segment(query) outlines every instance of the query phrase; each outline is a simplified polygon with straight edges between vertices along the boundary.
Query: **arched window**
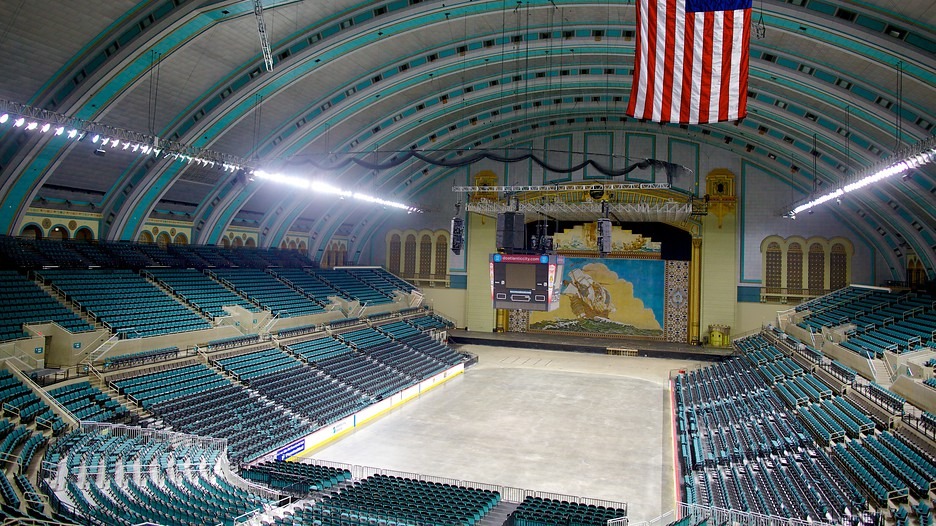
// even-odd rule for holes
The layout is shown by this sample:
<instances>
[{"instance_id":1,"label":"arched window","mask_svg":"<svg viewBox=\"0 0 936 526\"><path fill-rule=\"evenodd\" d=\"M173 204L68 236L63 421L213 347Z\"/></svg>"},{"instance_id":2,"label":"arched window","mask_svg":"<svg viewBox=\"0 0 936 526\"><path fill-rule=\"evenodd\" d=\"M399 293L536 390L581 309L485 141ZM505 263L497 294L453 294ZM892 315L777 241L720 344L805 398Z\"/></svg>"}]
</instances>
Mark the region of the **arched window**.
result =
<instances>
[{"instance_id":1,"label":"arched window","mask_svg":"<svg viewBox=\"0 0 936 526\"><path fill-rule=\"evenodd\" d=\"M389 254L388 255L387 267L390 272L396 275L400 275L401 261L401 239L399 234L393 234L391 237L388 249Z\"/></svg>"},{"instance_id":2,"label":"arched window","mask_svg":"<svg viewBox=\"0 0 936 526\"><path fill-rule=\"evenodd\" d=\"M230 242L228 238L226 237L222 237L220 243L223 248L230 248Z\"/></svg>"},{"instance_id":3,"label":"arched window","mask_svg":"<svg viewBox=\"0 0 936 526\"><path fill-rule=\"evenodd\" d=\"M419 278L422 279L428 280L431 276L432 243L432 239L429 234L425 234L420 237L419 258Z\"/></svg>"},{"instance_id":4,"label":"arched window","mask_svg":"<svg viewBox=\"0 0 936 526\"><path fill-rule=\"evenodd\" d=\"M849 278L848 276L847 261L848 257L845 247L840 243L836 243L831 247L830 256L830 275L829 284L830 290L837 290L848 285Z\"/></svg>"},{"instance_id":5,"label":"arched window","mask_svg":"<svg viewBox=\"0 0 936 526\"><path fill-rule=\"evenodd\" d=\"M254 239L252 238L247 238L245 245L247 247L252 247L250 248L256 247L256 243Z\"/></svg>"},{"instance_id":6,"label":"arched window","mask_svg":"<svg viewBox=\"0 0 936 526\"><path fill-rule=\"evenodd\" d=\"M416 238L414 234L410 234L406 237L404 249L403 276L407 278L412 278L415 276L416 268Z\"/></svg>"},{"instance_id":7,"label":"arched window","mask_svg":"<svg viewBox=\"0 0 936 526\"><path fill-rule=\"evenodd\" d=\"M766 265L765 270L764 283L767 294L779 294L782 286L782 254L780 245L776 242L771 242L768 246L765 255L765 261Z\"/></svg>"},{"instance_id":8,"label":"arched window","mask_svg":"<svg viewBox=\"0 0 936 526\"><path fill-rule=\"evenodd\" d=\"M179 245L186 245L188 241L186 235L182 233L178 233L175 237L173 241L174 244Z\"/></svg>"},{"instance_id":9,"label":"arched window","mask_svg":"<svg viewBox=\"0 0 936 526\"><path fill-rule=\"evenodd\" d=\"M825 293L825 271L825 252L821 244L817 243L812 243L809 247L807 269L809 294L815 296L821 295Z\"/></svg>"},{"instance_id":10,"label":"arched window","mask_svg":"<svg viewBox=\"0 0 936 526\"><path fill-rule=\"evenodd\" d=\"M154 238L150 232L145 230L140 233L138 240L139 243L146 243L150 244L154 242Z\"/></svg>"},{"instance_id":11,"label":"arched window","mask_svg":"<svg viewBox=\"0 0 936 526\"><path fill-rule=\"evenodd\" d=\"M791 242L788 246L787 257L786 255L787 265L786 275L787 277L787 290L788 294L799 295L803 294L803 252L802 245L797 242Z\"/></svg>"},{"instance_id":12,"label":"arched window","mask_svg":"<svg viewBox=\"0 0 936 526\"><path fill-rule=\"evenodd\" d=\"M241 237L240 236L236 236L233 240L233 247L235 248L239 248L243 247L243 241Z\"/></svg>"},{"instance_id":13,"label":"arched window","mask_svg":"<svg viewBox=\"0 0 936 526\"><path fill-rule=\"evenodd\" d=\"M156 242L158 246L163 247L163 248L169 245L171 241L169 234L165 232L161 232L156 238Z\"/></svg>"},{"instance_id":14,"label":"arched window","mask_svg":"<svg viewBox=\"0 0 936 526\"><path fill-rule=\"evenodd\" d=\"M22 230L19 237L30 239L41 240L43 237L42 230L38 226L34 225L26 225Z\"/></svg>"},{"instance_id":15,"label":"arched window","mask_svg":"<svg viewBox=\"0 0 936 526\"><path fill-rule=\"evenodd\" d=\"M293 240L288 243L288 248L291 250L297 250L297 245L295 241Z\"/></svg>"},{"instance_id":16,"label":"arched window","mask_svg":"<svg viewBox=\"0 0 936 526\"><path fill-rule=\"evenodd\" d=\"M290 243L292 249L298 250L304 253L307 249L306 244L304 241L300 241L297 246L294 241Z\"/></svg>"},{"instance_id":17,"label":"arched window","mask_svg":"<svg viewBox=\"0 0 936 526\"><path fill-rule=\"evenodd\" d=\"M85 227L81 227L75 232L74 237L75 240L89 242L93 240L93 234L90 229Z\"/></svg>"},{"instance_id":18,"label":"arched window","mask_svg":"<svg viewBox=\"0 0 936 526\"><path fill-rule=\"evenodd\" d=\"M445 235L439 234L436 239L435 252L435 267L434 269L435 279L440 280L444 280L448 273L448 264L447 257L449 248L448 247L448 240Z\"/></svg>"},{"instance_id":19,"label":"arched window","mask_svg":"<svg viewBox=\"0 0 936 526\"><path fill-rule=\"evenodd\" d=\"M279 248L282 249L288 249L289 247L286 240L282 240Z\"/></svg>"}]
</instances>

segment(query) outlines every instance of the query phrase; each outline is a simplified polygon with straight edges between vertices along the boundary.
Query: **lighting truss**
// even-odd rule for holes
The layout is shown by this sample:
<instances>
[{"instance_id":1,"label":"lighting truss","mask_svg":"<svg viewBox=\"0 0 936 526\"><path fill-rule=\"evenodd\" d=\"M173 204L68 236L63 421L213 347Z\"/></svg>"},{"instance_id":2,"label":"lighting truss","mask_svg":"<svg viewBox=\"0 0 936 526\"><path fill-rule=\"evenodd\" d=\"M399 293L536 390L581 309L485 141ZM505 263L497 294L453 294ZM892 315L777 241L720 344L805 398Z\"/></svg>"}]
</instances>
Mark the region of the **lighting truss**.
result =
<instances>
[{"instance_id":1,"label":"lighting truss","mask_svg":"<svg viewBox=\"0 0 936 526\"><path fill-rule=\"evenodd\" d=\"M267 71L272 73L274 66L271 49L263 17L263 13L262 0L254 0L254 12L257 23L260 42L265 65Z\"/></svg>"},{"instance_id":2,"label":"lighting truss","mask_svg":"<svg viewBox=\"0 0 936 526\"><path fill-rule=\"evenodd\" d=\"M331 195L336 195L340 198L350 198L386 207L390 207L405 210L409 213L422 213L421 209L398 202L386 200L358 192L340 189L324 182L316 181L307 178L271 173L260 170L255 170L250 176L283 184L304 190Z\"/></svg>"},{"instance_id":3,"label":"lighting truss","mask_svg":"<svg viewBox=\"0 0 936 526\"><path fill-rule=\"evenodd\" d=\"M535 185L527 186L523 185L503 186L456 186L451 190L456 193L488 193L492 192L513 194L524 192L580 191L588 191L596 188L600 188L606 191L621 190L666 190L671 189L670 183L624 183L596 184L573 184L551 185Z\"/></svg>"},{"instance_id":4,"label":"lighting truss","mask_svg":"<svg viewBox=\"0 0 936 526\"><path fill-rule=\"evenodd\" d=\"M936 160L936 136L931 136L914 145L896 153L894 157L884 160L866 168L847 180L840 186L818 197L805 198L792 204L785 209L783 216L794 220L796 215L829 201L836 199L840 199L843 195L897 175L905 175L911 170L919 168Z\"/></svg>"},{"instance_id":5,"label":"lighting truss","mask_svg":"<svg viewBox=\"0 0 936 526\"><path fill-rule=\"evenodd\" d=\"M619 203L594 201L570 202L539 200L512 202L481 200L482 201L467 203L467 210L492 217L500 213L518 211L530 217L548 218L563 221L593 221L603 216L602 202L607 206L607 211L618 220L628 222L655 222L682 223L688 221L692 213L692 204L688 202L669 201L640 203Z\"/></svg>"}]
</instances>

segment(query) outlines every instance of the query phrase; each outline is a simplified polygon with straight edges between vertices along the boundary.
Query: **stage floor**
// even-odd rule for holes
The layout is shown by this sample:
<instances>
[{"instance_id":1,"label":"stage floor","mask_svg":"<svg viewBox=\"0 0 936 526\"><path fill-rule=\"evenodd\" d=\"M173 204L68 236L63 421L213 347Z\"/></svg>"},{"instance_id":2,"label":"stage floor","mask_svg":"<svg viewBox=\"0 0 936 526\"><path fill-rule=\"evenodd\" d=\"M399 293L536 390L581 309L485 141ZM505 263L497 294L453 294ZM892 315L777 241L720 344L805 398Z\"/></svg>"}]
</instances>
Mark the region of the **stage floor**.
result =
<instances>
[{"instance_id":1,"label":"stage floor","mask_svg":"<svg viewBox=\"0 0 936 526\"><path fill-rule=\"evenodd\" d=\"M636 338L606 338L558 334L498 332L491 333L455 329L448 332L450 340L456 344L466 344L485 345L501 347L567 351L574 352L606 354L608 348L637 350L637 356L645 357L702 360L723 360L732 354L731 348L718 348Z\"/></svg>"}]
</instances>

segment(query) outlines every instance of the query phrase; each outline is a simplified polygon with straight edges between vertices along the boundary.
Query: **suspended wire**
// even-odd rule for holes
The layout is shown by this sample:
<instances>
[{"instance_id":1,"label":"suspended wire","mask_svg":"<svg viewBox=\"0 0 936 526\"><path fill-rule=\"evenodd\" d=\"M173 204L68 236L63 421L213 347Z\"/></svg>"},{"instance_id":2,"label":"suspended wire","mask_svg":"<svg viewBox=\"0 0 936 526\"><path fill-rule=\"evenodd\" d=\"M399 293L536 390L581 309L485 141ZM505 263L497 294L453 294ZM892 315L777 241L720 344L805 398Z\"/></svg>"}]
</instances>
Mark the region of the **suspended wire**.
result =
<instances>
[{"instance_id":1,"label":"suspended wire","mask_svg":"<svg viewBox=\"0 0 936 526\"><path fill-rule=\"evenodd\" d=\"M897 78L897 107L896 128L895 132L896 136L895 151L900 151L902 147L902 90L903 78L902 61L897 61L897 68L898 73Z\"/></svg>"},{"instance_id":2,"label":"suspended wire","mask_svg":"<svg viewBox=\"0 0 936 526\"><path fill-rule=\"evenodd\" d=\"M159 69L161 62L161 54L152 49L151 54L150 79L148 103L148 116L147 118L148 130L151 135L156 135L155 128L158 95L159 73Z\"/></svg>"}]
</instances>

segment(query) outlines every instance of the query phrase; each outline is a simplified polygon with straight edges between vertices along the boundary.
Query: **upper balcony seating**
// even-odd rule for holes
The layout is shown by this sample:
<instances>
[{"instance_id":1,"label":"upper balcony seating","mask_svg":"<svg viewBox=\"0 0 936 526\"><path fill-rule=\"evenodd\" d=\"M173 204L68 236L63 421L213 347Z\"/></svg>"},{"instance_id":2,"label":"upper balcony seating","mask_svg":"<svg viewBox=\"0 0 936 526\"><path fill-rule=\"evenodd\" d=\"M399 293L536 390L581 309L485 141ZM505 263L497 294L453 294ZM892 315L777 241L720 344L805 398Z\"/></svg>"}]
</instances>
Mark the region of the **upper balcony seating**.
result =
<instances>
[{"instance_id":1,"label":"upper balcony seating","mask_svg":"<svg viewBox=\"0 0 936 526\"><path fill-rule=\"evenodd\" d=\"M0 341L16 339L28 336L21 327L25 323L51 321L55 322L70 332L82 332L93 330L93 327L34 283L13 271L0 271L0 298L3 298L3 306L0 310Z\"/></svg>"},{"instance_id":2,"label":"upper balcony seating","mask_svg":"<svg viewBox=\"0 0 936 526\"><path fill-rule=\"evenodd\" d=\"M341 269L346 271L351 275L379 290L392 296L393 290L400 290L406 293L411 292L417 288L412 284L394 275L381 267L361 267L359 268L353 268Z\"/></svg>"},{"instance_id":3,"label":"upper balcony seating","mask_svg":"<svg viewBox=\"0 0 936 526\"><path fill-rule=\"evenodd\" d=\"M269 310L279 317L293 317L324 312L324 307L301 293L294 290L272 275L258 269L223 269L219 268L210 271L216 276L245 295L264 308Z\"/></svg>"},{"instance_id":4,"label":"upper balcony seating","mask_svg":"<svg viewBox=\"0 0 936 526\"><path fill-rule=\"evenodd\" d=\"M275 268L269 270L272 274L289 283L293 286L320 302L324 304L329 303L329 296L337 296L348 300L352 299L349 295L336 289L330 285L318 278L315 274L311 274L301 269L291 268Z\"/></svg>"},{"instance_id":5,"label":"upper balcony seating","mask_svg":"<svg viewBox=\"0 0 936 526\"><path fill-rule=\"evenodd\" d=\"M39 271L43 278L50 281L83 309L107 325L114 331L128 338L143 337L211 328L209 324L193 312L168 296L160 289L132 271L126 270L50 270Z\"/></svg>"},{"instance_id":6,"label":"upper balcony seating","mask_svg":"<svg viewBox=\"0 0 936 526\"><path fill-rule=\"evenodd\" d=\"M345 295L368 306L380 304L389 303L393 300L392 289L383 290L374 287L374 286L359 279L345 270L341 269L319 269L310 272L315 276L322 280Z\"/></svg>"},{"instance_id":7,"label":"upper balcony seating","mask_svg":"<svg viewBox=\"0 0 936 526\"><path fill-rule=\"evenodd\" d=\"M194 269L173 269L153 268L146 271L167 288L208 317L214 318L229 315L224 311L223 306L240 306L249 311L258 312L259 308L211 278Z\"/></svg>"}]
</instances>

